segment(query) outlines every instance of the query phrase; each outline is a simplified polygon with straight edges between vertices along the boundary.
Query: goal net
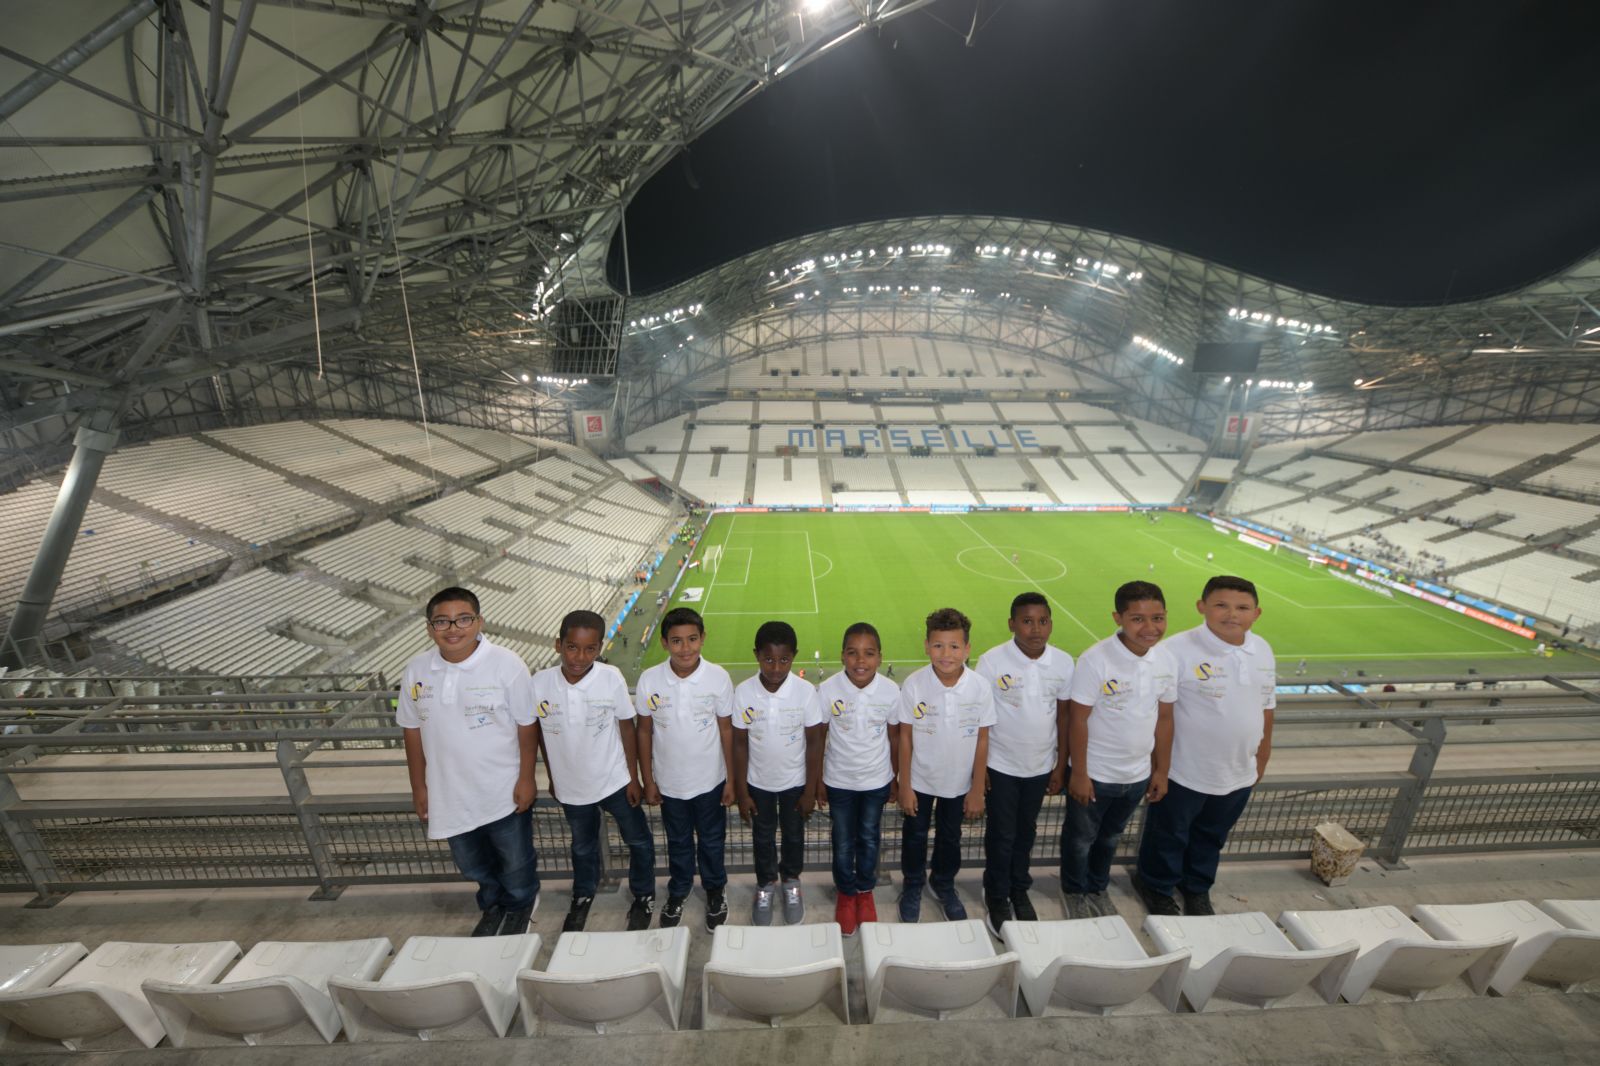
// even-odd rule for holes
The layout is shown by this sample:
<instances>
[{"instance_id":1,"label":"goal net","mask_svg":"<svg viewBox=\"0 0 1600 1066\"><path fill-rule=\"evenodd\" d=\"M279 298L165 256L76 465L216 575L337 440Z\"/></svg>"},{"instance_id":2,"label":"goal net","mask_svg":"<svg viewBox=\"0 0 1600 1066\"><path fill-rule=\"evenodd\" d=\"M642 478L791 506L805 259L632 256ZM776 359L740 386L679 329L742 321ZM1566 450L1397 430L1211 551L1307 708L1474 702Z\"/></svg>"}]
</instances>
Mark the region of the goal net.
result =
<instances>
[{"instance_id":1,"label":"goal net","mask_svg":"<svg viewBox=\"0 0 1600 1066\"><path fill-rule=\"evenodd\" d=\"M723 548L722 544L706 548L703 558L703 566L706 572L715 575L718 571Z\"/></svg>"}]
</instances>

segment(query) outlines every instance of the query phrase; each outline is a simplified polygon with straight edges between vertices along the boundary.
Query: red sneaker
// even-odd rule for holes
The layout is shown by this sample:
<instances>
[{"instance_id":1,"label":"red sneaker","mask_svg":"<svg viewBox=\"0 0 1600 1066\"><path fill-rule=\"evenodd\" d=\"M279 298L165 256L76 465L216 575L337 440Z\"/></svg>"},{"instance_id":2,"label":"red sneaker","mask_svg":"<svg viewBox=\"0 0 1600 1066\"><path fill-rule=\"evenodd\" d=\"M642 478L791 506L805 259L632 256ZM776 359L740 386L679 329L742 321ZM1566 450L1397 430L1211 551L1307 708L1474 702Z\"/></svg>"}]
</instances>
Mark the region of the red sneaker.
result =
<instances>
[{"instance_id":1,"label":"red sneaker","mask_svg":"<svg viewBox=\"0 0 1600 1066\"><path fill-rule=\"evenodd\" d=\"M857 909L857 895L838 891L835 912L835 920L839 924L843 936L847 937L852 936L856 933L858 920Z\"/></svg>"},{"instance_id":2,"label":"red sneaker","mask_svg":"<svg viewBox=\"0 0 1600 1066\"><path fill-rule=\"evenodd\" d=\"M869 892L855 895L855 914L857 923L878 922L873 893Z\"/></svg>"}]
</instances>

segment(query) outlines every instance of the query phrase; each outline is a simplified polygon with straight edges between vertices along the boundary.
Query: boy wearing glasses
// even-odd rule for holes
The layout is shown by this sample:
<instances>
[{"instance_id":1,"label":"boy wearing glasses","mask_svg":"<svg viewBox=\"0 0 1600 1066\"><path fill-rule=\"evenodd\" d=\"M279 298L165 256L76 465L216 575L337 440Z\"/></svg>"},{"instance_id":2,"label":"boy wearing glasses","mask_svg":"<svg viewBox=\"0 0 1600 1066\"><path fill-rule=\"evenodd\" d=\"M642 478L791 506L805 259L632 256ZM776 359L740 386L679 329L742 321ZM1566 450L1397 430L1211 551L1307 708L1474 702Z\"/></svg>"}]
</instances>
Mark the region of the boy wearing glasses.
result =
<instances>
[{"instance_id":1,"label":"boy wearing glasses","mask_svg":"<svg viewBox=\"0 0 1600 1066\"><path fill-rule=\"evenodd\" d=\"M479 884L476 899L481 915L472 936L512 935L528 932L540 889L532 837L531 808L536 797L535 768L537 730L530 674L519 656L484 639L479 601L471 591L452 586L431 597L425 612L428 633L435 647L412 658L404 670L395 719L402 729L415 810L426 823L429 839L448 839L452 856L463 875Z\"/></svg>"}]
</instances>

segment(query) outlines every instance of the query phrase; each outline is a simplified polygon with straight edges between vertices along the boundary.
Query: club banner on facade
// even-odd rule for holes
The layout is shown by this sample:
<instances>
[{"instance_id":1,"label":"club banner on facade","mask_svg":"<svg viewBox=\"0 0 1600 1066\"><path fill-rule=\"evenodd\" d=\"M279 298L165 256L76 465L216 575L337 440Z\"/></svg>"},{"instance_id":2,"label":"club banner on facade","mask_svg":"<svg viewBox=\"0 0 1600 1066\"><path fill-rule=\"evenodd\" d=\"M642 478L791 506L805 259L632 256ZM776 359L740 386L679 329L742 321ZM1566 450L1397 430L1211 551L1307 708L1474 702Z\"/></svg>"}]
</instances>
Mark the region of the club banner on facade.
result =
<instances>
[{"instance_id":1,"label":"club banner on facade","mask_svg":"<svg viewBox=\"0 0 1600 1066\"><path fill-rule=\"evenodd\" d=\"M609 413L603 410L573 411L575 438L580 441L600 439L609 437Z\"/></svg>"}]
</instances>

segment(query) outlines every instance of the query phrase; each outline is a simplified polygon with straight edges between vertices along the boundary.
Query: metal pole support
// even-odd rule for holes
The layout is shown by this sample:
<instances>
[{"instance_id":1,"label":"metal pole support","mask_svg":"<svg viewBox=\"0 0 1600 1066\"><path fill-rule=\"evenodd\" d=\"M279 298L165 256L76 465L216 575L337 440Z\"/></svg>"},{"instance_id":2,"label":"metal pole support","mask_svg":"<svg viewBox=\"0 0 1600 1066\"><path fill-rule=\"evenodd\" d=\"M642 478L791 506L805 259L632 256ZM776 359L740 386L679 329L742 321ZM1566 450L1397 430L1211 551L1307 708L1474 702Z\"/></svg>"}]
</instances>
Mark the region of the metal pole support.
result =
<instances>
[{"instance_id":1,"label":"metal pole support","mask_svg":"<svg viewBox=\"0 0 1600 1066\"><path fill-rule=\"evenodd\" d=\"M309 854L318 877L319 887L309 898L315 901L330 901L338 898L347 886L335 883L334 868L322 834L319 818L306 806L312 796L303 766L301 754L292 740L282 739L277 742L276 757L304 836Z\"/></svg>"},{"instance_id":2,"label":"metal pole support","mask_svg":"<svg viewBox=\"0 0 1600 1066\"><path fill-rule=\"evenodd\" d=\"M20 802L20 798L8 774L0 772L0 829L16 855L37 896L24 906L31 908L49 908L64 899L67 893L51 886L60 884L60 877L41 837L31 821L17 816L12 808Z\"/></svg>"},{"instance_id":3,"label":"metal pole support","mask_svg":"<svg viewBox=\"0 0 1600 1066\"><path fill-rule=\"evenodd\" d=\"M1409 869L1401 857L1412 827L1423 800L1446 737L1445 725L1440 717L1431 717L1420 721L1410 730L1418 739L1408 771L1412 779L1396 798L1383 831L1374 858L1387 869Z\"/></svg>"}]
</instances>

